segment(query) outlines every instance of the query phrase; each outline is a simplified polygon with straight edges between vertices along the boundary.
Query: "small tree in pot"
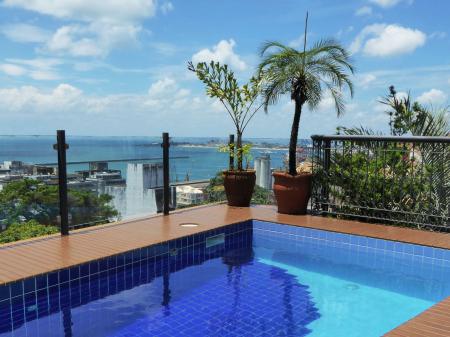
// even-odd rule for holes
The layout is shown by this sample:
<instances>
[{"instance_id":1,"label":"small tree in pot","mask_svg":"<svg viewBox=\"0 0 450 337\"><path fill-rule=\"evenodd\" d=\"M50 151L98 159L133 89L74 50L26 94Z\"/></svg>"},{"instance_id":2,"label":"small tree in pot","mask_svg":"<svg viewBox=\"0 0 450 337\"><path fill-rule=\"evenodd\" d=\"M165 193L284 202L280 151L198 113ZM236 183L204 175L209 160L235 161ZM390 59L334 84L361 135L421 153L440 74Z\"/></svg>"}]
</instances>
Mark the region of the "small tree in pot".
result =
<instances>
[{"instance_id":1,"label":"small tree in pot","mask_svg":"<svg viewBox=\"0 0 450 337\"><path fill-rule=\"evenodd\" d=\"M308 14L306 18L303 50L300 51L277 42L268 42L263 45L261 51L262 60L258 68L258 74L263 80L262 94L264 98L264 107L266 111L269 105L277 102L282 95L289 94L291 99L295 104L294 116L291 131L289 150L288 172L274 172L274 191L280 213L297 214L305 214L310 194L312 174L297 174L296 155L300 117L305 103L312 110L317 108L323 97L326 89L330 93L335 105L336 111L339 117L343 113L345 108L342 94L342 90L347 87L353 97L353 84L349 77L354 71L348 52L339 44L332 40L322 40L318 42L311 48L307 49L306 45Z\"/></svg>"},{"instance_id":2,"label":"small tree in pot","mask_svg":"<svg viewBox=\"0 0 450 337\"><path fill-rule=\"evenodd\" d=\"M237 139L236 144L231 144L229 148L230 156L236 157L236 167L229 167L229 170L224 171L224 185L229 206L235 206L248 207L252 196L256 179L255 172L243 168L243 161L247 151L247 147L242 145L242 139L243 133L251 120L259 109L263 106L263 103L257 102L260 90L260 83L259 79L252 77L248 83L241 86L240 87L233 71L226 64L222 65L216 61L212 61L208 64L204 62L198 63L195 67L192 62L188 62L188 69L196 73L197 77L205 84L207 95L220 101L231 118L235 126Z\"/></svg>"}]
</instances>

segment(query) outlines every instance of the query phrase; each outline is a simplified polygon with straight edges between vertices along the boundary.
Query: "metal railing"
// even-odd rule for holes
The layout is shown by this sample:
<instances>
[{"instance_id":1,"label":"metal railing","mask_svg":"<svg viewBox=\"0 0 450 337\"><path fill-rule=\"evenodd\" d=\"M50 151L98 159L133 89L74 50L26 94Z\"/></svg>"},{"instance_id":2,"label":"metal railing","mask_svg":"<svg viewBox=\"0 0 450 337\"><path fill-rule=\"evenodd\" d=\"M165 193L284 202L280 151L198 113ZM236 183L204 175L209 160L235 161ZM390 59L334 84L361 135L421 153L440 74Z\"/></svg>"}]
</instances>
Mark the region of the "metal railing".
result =
<instances>
[{"instance_id":1,"label":"metal railing","mask_svg":"<svg viewBox=\"0 0 450 337\"><path fill-rule=\"evenodd\" d=\"M450 137L413 137L353 136L339 135L327 136L313 135L313 171L314 175L311 204L313 214L334 216L371 222L385 223L448 232L450 231Z\"/></svg>"}]
</instances>

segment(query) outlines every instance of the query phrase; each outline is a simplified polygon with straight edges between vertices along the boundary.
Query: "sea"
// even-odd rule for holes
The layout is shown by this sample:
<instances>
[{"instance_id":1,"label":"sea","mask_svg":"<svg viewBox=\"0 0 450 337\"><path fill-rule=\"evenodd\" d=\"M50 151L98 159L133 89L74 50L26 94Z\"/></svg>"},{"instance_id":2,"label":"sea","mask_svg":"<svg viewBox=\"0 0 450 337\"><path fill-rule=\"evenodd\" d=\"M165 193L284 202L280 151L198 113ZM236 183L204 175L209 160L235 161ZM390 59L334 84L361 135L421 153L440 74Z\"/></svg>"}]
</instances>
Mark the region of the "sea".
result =
<instances>
[{"instance_id":1,"label":"sea","mask_svg":"<svg viewBox=\"0 0 450 337\"><path fill-rule=\"evenodd\" d=\"M127 163L131 161L136 162L160 162L162 157L161 137L125 137L67 136L66 141L69 145L67 152L68 173L88 169L88 164L78 162L101 161L115 161L109 163L109 169L118 169L122 171L122 176L126 177ZM199 180L209 179L228 166L228 154L218 152L217 144L226 144L227 139L223 138L203 137L175 137L171 139L170 156L170 175L172 181ZM57 153L53 148L57 137L40 135L20 136L9 135L0 137L0 165L4 161L16 160L31 164L38 164L57 165ZM270 154L272 168L281 168L287 151L288 139L266 138L249 138L244 140L254 144L248 166L253 168L253 159L264 154ZM310 145L310 141L302 140L298 143L304 146Z\"/></svg>"}]
</instances>

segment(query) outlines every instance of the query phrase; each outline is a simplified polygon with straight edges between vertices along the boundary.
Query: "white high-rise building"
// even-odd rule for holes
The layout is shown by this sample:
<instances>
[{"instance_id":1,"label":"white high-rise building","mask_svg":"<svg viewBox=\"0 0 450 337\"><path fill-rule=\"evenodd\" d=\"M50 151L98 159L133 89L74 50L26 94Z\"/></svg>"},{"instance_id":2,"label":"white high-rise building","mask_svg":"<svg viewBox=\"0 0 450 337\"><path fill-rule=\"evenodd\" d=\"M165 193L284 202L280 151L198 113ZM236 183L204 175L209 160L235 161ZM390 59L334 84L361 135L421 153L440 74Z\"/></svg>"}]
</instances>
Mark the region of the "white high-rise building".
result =
<instances>
[{"instance_id":1,"label":"white high-rise building","mask_svg":"<svg viewBox=\"0 0 450 337\"><path fill-rule=\"evenodd\" d=\"M272 188L272 184L271 163L270 154L265 154L261 156L254 159L254 168L256 172L256 185L267 189L271 189Z\"/></svg>"},{"instance_id":2,"label":"white high-rise building","mask_svg":"<svg viewBox=\"0 0 450 337\"><path fill-rule=\"evenodd\" d=\"M112 204L120 213L123 219L149 215L157 212L157 206L156 193L155 189L163 187L163 167L162 163L143 164L141 163L128 163L127 167L126 186L104 186L100 192L109 194L113 196Z\"/></svg>"}]
</instances>

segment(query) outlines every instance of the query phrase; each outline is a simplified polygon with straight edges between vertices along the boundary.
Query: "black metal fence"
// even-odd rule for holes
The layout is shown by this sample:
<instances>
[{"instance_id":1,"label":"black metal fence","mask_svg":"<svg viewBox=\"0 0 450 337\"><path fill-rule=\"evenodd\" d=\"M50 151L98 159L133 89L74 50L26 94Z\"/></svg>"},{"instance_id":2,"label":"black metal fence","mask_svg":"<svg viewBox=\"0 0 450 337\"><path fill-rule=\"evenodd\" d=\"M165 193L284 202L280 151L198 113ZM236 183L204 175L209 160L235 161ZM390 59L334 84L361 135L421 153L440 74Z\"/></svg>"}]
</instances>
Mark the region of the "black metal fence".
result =
<instances>
[{"instance_id":1,"label":"black metal fence","mask_svg":"<svg viewBox=\"0 0 450 337\"><path fill-rule=\"evenodd\" d=\"M313 136L313 169L314 177L311 204L313 214L328 215L371 222L385 223L448 232L450 231L450 137L398 137L333 135L335 136Z\"/></svg>"}]
</instances>

